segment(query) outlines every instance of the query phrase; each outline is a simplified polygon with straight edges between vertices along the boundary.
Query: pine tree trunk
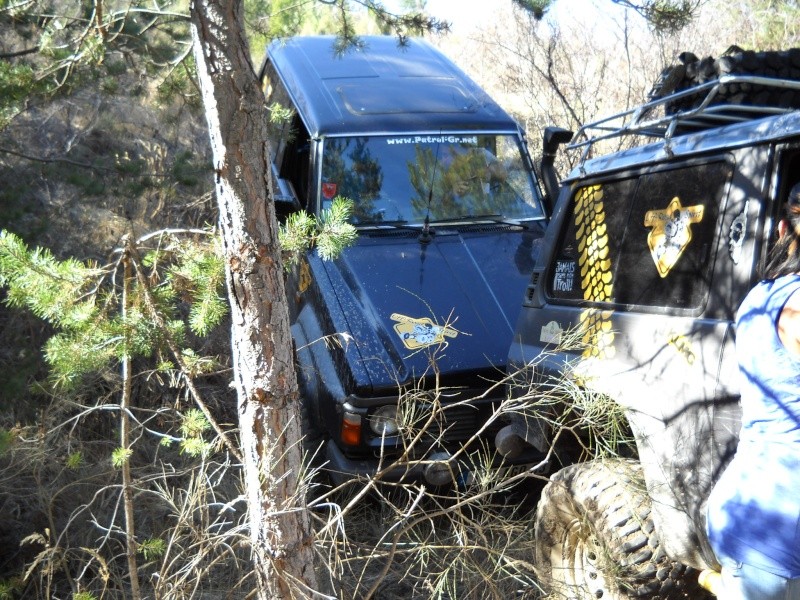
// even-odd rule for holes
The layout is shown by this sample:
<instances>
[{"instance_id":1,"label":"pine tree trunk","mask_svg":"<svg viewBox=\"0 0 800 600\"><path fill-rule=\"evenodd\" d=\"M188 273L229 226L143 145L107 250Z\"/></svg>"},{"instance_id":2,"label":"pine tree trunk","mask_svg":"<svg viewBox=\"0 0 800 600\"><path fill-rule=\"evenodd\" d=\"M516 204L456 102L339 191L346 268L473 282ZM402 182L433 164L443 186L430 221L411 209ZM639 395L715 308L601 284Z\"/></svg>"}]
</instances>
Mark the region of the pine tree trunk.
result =
<instances>
[{"instance_id":1,"label":"pine tree trunk","mask_svg":"<svg viewBox=\"0 0 800 600\"><path fill-rule=\"evenodd\" d=\"M305 499L296 497L301 463L301 429L296 376L294 371L287 303L280 260L274 205L268 195L269 137L264 99L249 57L249 50L244 35L241 0L194 0L191 9L194 51L209 128L216 176L216 186L227 265L228 290L232 313L232 347L250 528L259 598L311 597L317 586L313 568L313 541L308 513L302 509Z\"/></svg>"}]
</instances>

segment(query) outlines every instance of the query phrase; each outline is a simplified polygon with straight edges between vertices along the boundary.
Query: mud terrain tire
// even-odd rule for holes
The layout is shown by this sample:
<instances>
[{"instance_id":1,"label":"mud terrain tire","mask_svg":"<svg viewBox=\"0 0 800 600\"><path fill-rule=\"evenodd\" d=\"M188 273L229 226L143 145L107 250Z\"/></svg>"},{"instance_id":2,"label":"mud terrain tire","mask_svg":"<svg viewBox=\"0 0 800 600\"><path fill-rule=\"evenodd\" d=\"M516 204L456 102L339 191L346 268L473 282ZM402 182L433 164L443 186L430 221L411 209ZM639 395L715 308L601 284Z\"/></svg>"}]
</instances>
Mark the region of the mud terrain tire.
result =
<instances>
[{"instance_id":1,"label":"mud terrain tire","mask_svg":"<svg viewBox=\"0 0 800 600\"><path fill-rule=\"evenodd\" d=\"M554 474L543 490L536 517L536 571L541 584L555 597L570 599L585 599L625 600L635 598L705 598L705 592L698 586L696 570L670 560L661 549L650 515L650 502L645 490L640 467L636 461L604 460L571 465Z\"/></svg>"}]
</instances>

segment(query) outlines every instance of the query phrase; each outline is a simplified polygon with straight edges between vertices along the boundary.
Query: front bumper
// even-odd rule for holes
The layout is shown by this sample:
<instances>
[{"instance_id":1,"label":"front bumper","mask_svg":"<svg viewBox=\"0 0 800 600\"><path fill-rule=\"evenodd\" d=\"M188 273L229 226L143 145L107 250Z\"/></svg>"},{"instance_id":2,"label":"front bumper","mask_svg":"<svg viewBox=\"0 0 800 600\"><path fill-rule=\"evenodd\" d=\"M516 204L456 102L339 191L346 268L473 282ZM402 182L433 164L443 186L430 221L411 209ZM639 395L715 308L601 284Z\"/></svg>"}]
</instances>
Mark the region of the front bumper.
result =
<instances>
[{"instance_id":1,"label":"front bumper","mask_svg":"<svg viewBox=\"0 0 800 600\"><path fill-rule=\"evenodd\" d=\"M382 482L423 482L436 487L455 485L461 487L468 485L478 470L486 470L486 467L469 460L469 455L465 456L466 460L456 460L445 450L432 451L424 460L411 459L405 464L397 464L394 457L364 459L348 458L333 441L329 440L326 446L326 463L325 468L334 484L338 485L360 479L365 480L377 477ZM505 477L529 470L538 475L546 473L550 467L546 460L546 454L530 447L512 459L504 458L495 452L491 462L491 469L503 470Z\"/></svg>"}]
</instances>

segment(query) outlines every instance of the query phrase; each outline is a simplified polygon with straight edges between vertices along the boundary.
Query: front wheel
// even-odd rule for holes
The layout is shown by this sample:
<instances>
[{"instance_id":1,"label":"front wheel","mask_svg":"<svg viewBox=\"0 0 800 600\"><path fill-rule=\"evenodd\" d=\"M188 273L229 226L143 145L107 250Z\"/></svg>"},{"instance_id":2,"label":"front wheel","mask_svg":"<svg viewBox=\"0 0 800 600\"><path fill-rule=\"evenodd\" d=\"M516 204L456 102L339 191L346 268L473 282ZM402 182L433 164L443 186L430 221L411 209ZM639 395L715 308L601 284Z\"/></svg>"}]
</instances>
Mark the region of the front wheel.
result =
<instances>
[{"instance_id":1,"label":"front wheel","mask_svg":"<svg viewBox=\"0 0 800 600\"><path fill-rule=\"evenodd\" d=\"M615 459L575 464L558 471L543 490L536 517L536 570L541 583L556 597L580 600L594 598L621 600L649 598L669 599L707 597L697 582L697 571L671 560L663 553L650 516L650 504L639 464L634 461Z\"/></svg>"}]
</instances>

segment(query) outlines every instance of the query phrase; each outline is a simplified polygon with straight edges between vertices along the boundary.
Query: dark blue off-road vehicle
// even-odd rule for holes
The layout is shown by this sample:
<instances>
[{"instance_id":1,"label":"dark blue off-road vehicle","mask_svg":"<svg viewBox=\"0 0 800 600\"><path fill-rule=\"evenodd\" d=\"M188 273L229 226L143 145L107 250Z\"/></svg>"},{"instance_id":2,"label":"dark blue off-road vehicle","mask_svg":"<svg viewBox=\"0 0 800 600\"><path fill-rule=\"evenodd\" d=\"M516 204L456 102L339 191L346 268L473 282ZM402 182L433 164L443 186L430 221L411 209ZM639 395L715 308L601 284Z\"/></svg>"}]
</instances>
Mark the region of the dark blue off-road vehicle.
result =
<instances>
[{"instance_id":1,"label":"dark blue off-road vehicle","mask_svg":"<svg viewBox=\"0 0 800 600\"><path fill-rule=\"evenodd\" d=\"M309 251L289 278L291 314L308 438L322 437L327 468L337 481L374 473L410 447L410 456L392 476L421 476L438 485L452 480L451 454L480 432L473 444L491 449L501 426L483 427L505 390L495 383L503 377L520 299L530 277L547 219L521 128L483 90L429 43L415 38L402 45L393 37L363 37L360 46L338 53L334 37L297 37L271 43L259 74L269 104L279 104L295 111L272 155L278 215L303 210L320 216L339 195L353 201L358 241L332 262ZM425 433L412 444L407 435L411 422ZM525 463L538 450L514 458Z\"/></svg>"}]
</instances>

